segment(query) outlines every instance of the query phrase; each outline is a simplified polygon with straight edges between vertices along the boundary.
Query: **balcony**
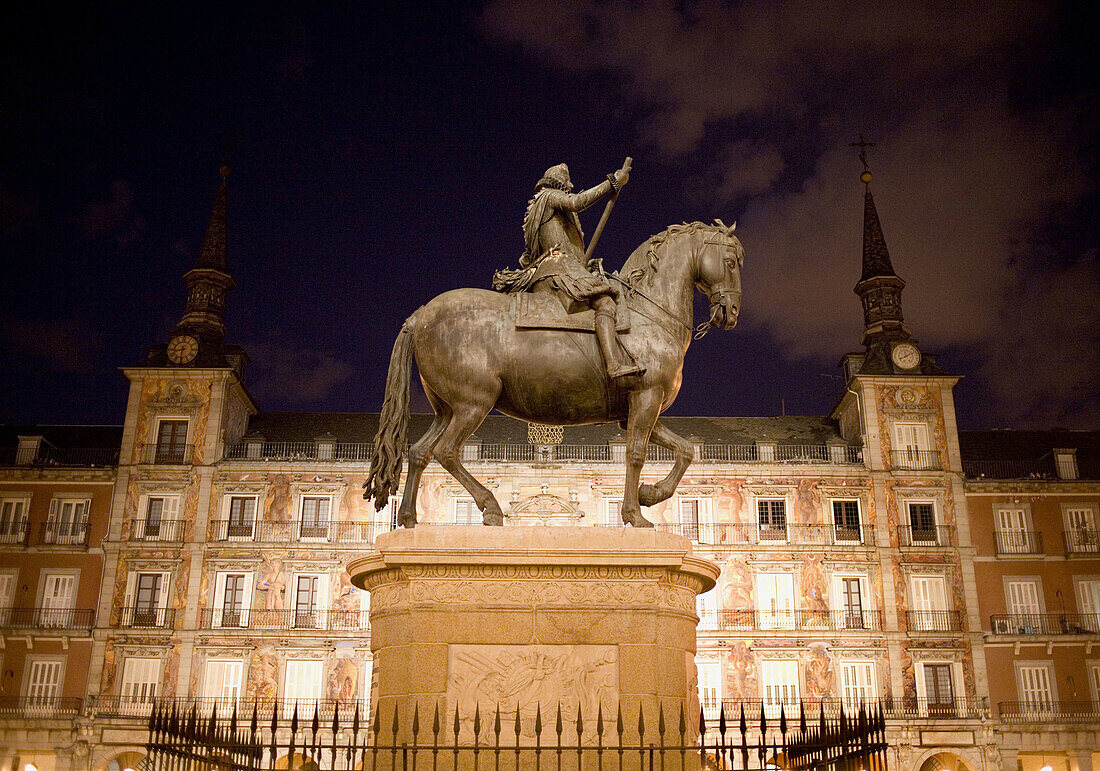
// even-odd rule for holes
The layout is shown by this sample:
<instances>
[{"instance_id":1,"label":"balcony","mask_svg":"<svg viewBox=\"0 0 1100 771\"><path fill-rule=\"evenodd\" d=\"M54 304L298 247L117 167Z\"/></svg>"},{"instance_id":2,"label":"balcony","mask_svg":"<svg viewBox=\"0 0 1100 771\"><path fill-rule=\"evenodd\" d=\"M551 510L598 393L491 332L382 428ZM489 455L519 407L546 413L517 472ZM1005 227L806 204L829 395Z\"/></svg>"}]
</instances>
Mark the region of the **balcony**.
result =
<instances>
[{"instance_id":1,"label":"balcony","mask_svg":"<svg viewBox=\"0 0 1100 771\"><path fill-rule=\"evenodd\" d=\"M905 449L903 450L892 450L891 455L891 464L894 469L905 470L942 470L942 463L939 451L935 450L927 450Z\"/></svg>"},{"instance_id":2,"label":"balcony","mask_svg":"<svg viewBox=\"0 0 1100 771\"><path fill-rule=\"evenodd\" d=\"M25 516L16 521L3 523L0 527L0 545L28 545L28 521Z\"/></svg>"},{"instance_id":3,"label":"balcony","mask_svg":"<svg viewBox=\"0 0 1100 771\"><path fill-rule=\"evenodd\" d=\"M769 463L821 465L828 464L858 465L862 463L862 447L847 445L744 445L704 444L697 451L695 461L706 463ZM608 444L570 445L541 445L502 443L469 444L464 450L463 461L469 462L570 463L623 463L625 446ZM227 448L225 459L245 461L256 460L295 462L368 462L373 452L373 443L307 442L274 442L245 440ZM647 450L647 460L651 462L673 462L672 451L651 444Z\"/></svg>"},{"instance_id":4,"label":"balcony","mask_svg":"<svg viewBox=\"0 0 1100 771\"><path fill-rule=\"evenodd\" d=\"M12 629L68 630L90 633L93 626L94 609L28 608L0 608L0 628Z\"/></svg>"},{"instance_id":5,"label":"balcony","mask_svg":"<svg viewBox=\"0 0 1100 771\"><path fill-rule=\"evenodd\" d=\"M1022 555L1042 555L1044 551L1041 532L1023 531L996 531L994 534L996 551L999 556Z\"/></svg>"},{"instance_id":6,"label":"balcony","mask_svg":"<svg viewBox=\"0 0 1100 771\"><path fill-rule=\"evenodd\" d=\"M1084 528L1077 528L1063 533L1066 557L1083 556L1088 556L1100 554L1100 530Z\"/></svg>"},{"instance_id":7,"label":"balcony","mask_svg":"<svg viewBox=\"0 0 1100 771\"><path fill-rule=\"evenodd\" d=\"M909 548L948 547L952 546L954 538L954 527L945 525L932 525L921 527L914 527L910 525L899 525L898 530L898 540L900 548Z\"/></svg>"},{"instance_id":8,"label":"balcony","mask_svg":"<svg viewBox=\"0 0 1100 771\"><path fill-rule=\"evenodd\" d=\"M316 711L320 725L331 725L334 715L338 713L340 722L346 726L351 726L357 711L361 725L369 725L369 703L355 699L345 700L317 699L267 700L258 702L244 698L219 698L161 697L149 698L109 696L96 699L92 709L98 717L147 717L155 704L163 712L170 711L174 707L179 715L190 715L193 708L198 717L208 718L216 711L218 718L229 718L236 711L240 725L246 725L255 709L259 725L270 725L274 711L289 718L296 707L301 722L311 720Z\"/></svg>"},{"instance_id":9,"label":"balcony","mask_svg":"<svg viewBox=\"0 0 1100 771\"><path fill-rule=\"evenodd\" d=\"M955 610L911 610L906 612L908 632L958 632L962 630L961 613Z\"/></svg>"},{"instance_id":10,"label":"balcony","mask_svg":"<svg viewBox=\"0 0 1100 771\"><path fill-rule=\"evenodd\" d=\"M86 518L78 522L68 523L54 521L43 523L40 528L38 544L45 545L87 546L89 533L88 522Z\"/></svg>"},{"instance_id":11,"label":"balcony","mask_svg":"<svg viewBox=\"0 0 1100 771\"><path fill-rule=\"evenodd\" d=\"M120 609L119 626L127 628L156 629L168 630L174 628L175 609L144 606L128 606Z\"/></svg>"},{"instance_id":12,"label":"balcony","mask_svg":"<svg viewBox=\"0 0 1100 771\"><path fill-rule=\"evenodd\" d=\"M996 635L1019 635L1023 636L1046 635L1090 635L1100 633L1100 614L1063 614L1009 614L991 615L990 620L992 633Z\"/></svg>"},{"instance_id":13,"label":"balcony","mask_svg":"<svg viewBox=\"0 0 1100 771\"><path fill-rule=\"evenodd\" d=\"M58 718L69 719L81 715L83 710L83 699L76 697L64 697L41 696L37 697L0 697L0 719L11 718L22 721L28 719L43 719Z\"/></svg>"},{"instance_id":14,"label":"balcony","mask_svg":"<svg viewBox=\"0 0 1100 771\"><path fill-rule=\"evenodd\" d=\"M999 702L998 707L1001 722L1014 724L1027 723L1093 723L1100 722L1100 705L1090 701L1037 701L1033 702Z\"/></svg>"},{"instance_id":15,"label":"balcony","mask_svg":"<svg viewBox=\"0 0 1100 771\"><path fill-rule=\"evenodd\" d=\"M310 524L294 522L247 521L223 519L210 523L209 542L251 542L288 543L305 539L318 542L371 545L379 534L393 530L393 523L389 520L356 520Z\"/></svg>"},{"instance_id":16,"label":"balcony","mask_svg":"<svg viewBox=\"0 0 1100 771\"><path fill-rule=\"evenodd\" d=\"M847 611L813 610L767 611L732 609L705 610L701 615L697 631L752 631L762 629L786 629L804 631L881 631L883 627L883 613L877 610Z\"/></svg>"},{"instance_id":17,"label":"balcony","mask_svg":"<svg viewBox=\"0 0 1100 771\"><path fill-rule=\"evenodd\" d=\"M38 468L47 467L113 467L118 465L119 452L118 448L60 448L43 445L36 452L32 449L6 448L0 449L0 466L29 466Z\"/></svg>"},{"instance_id":18,"label":"balcony","mask_svg":"<svg viewBox=\"0 0 1100 771\"><path fill-rule=\"evenodd\" d=\"M915 697L889 697L854 699L835 697L825 697L818 699L791 699L782 703L759 700L723 700L721 705L728 725L736 725L740 719L742 706L746 720L750 725L758 723L763 710L769 718L779 716L780 705L789 723L796 722L804 709L807 722L817 722L822 715L828 720L837 720L842 710L849 719L857 716L861 708L870 715L881 709L885 718L896 720L961 719L971 720L989 717L989 704L984 698L968 697L956 697L938 700L919 699ZM704 706L704 713L708 721L718 719L718 706L713 704L709 709Z\"/></svg>"},{"instance_id":19,"label":"balcony","mask_svg":"<svg viewBox=\"0 0 1100 771\"><path fill-rule=\"evenodd\" d=\"M759 545L832 546L871 546L875 543L873 527L868 526L853 528L837 527L831 524L799 524L789 523L784 527L761 527L754 523L721 523L715 524L659 523L655 526L659 531L684 536L701 545L718 547Z\"/></svg>"},{"instance_id":20,"label":"balcony","mask_svg":"<svg viewBox=\"0 0 1100 771\"><path fill-rule=\"evenodd\" d=\"M200 627L205 629L290 630L352 631L369 629L369 610L327 610L323 611L275 610L258 609L233 612L215 608L203 608L200 613Z\"/></svg>"},{"instance_id":21,"label":"balcony","mask_svg":"<svg viewBox=\"0 0 1100 771\"><path fill-rule=\"evenodd\" d=\"M185 530L189 520L163 520L149 522L145 517L130 519L128 527L128 540L133 541L158 542L182 542Z\"/></svg>"},{"instance_id":22,"label":"balcony","mask_svg":"<svg viewBox=\"0 0 1100 771\"><path fill-rule=\"evenodd\" d=\"M141 463L159 465L186 465L192 463L194 444L179 444L169 445L145 444L138 447L138 454Z\"/></svg>"}]
</instances>

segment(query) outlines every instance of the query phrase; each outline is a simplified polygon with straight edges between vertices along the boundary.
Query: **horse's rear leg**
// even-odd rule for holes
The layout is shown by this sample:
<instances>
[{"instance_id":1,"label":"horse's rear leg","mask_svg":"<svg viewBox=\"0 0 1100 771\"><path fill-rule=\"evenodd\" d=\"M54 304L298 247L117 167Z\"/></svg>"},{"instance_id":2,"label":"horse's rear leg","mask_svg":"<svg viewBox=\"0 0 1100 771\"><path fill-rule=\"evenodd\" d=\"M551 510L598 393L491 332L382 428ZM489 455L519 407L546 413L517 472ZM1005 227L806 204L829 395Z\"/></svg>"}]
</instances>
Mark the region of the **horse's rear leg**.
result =
<instances>
[{"instance_id":1,"label":"horse's rear leg","mask_svg":"<svg viewBox=\"0 0 1100 771\"><path fill-rule=\"evenodd\" d=\"M421 477L432 456L433 450L447 424L448 407L442 406L442 408L437 407L437 413L430 427L409 449L409 468L401 501L397 525L408 528L414 527L417 521L416 500Z\"/></svg>"},{"instance_id":2,"label":"horse's rear leg","mask_svg":"<svg viewBox=\"0 0 1100 771\"><path fill-rule=\"evenodd\" d=\"M438 442L435 447L434 456L447 471L468 491L483 514L483 524L499 526L503 524L503 514L499 504L491 492L476 480L460 462L460 450L464 442L479 426L492 407L491 403L486 407L471 404L454 410L450 420L446 425Z\"/></svg>"},{"instance_id":3,"label":"horse's rear leg","mask_svg":"<svg viewBox=\"0 0 1100 771\"><path fill-rule=\"evenodd\" d=\"M642 484L639 488L639 503L643 506L652 506L668 499L675 493L676 488L693 459L694 447L690 441L673 432L658 420L655 424L650 437L650 441L673 452L673 466L668 475L654 485Z\"/></svg>"}]
</instances>

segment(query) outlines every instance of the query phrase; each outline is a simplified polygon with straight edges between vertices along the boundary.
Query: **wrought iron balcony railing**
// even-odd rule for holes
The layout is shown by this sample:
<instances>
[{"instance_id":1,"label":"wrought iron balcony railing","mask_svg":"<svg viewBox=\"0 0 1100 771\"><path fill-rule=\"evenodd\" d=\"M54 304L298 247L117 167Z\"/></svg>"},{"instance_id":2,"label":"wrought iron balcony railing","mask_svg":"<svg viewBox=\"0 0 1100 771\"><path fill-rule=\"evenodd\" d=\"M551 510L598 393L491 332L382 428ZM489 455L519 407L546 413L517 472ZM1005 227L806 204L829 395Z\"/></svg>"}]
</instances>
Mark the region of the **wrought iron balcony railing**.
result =
<instances>
[{"instance_id":1,"label":"wrought iron balcony railing","mask_svg":"<svg viewBox=\"0 0 1100 771\"><path fill-rule=\"evenodd\" d=\"M1095 634L1100 633L1100 614L1062 614L1005 614L991 615L990 620L992 633L999 635L1066 635Z\"/></svg>"},{"instance_id":2,"label":"wrought iron balcony railing","mask_svg":"<svg viewBox=\"0 0 1100 771\"><path fill-rule=\"evenodd\" d=\"M369 705L365 700L299 699L274 699L255 701L242 695L238 698L142 697L116 696L97 697L91 710L99 717L148 717L155 706L168 713L174 708L179 716L189 716L193 708L198 717L207 718L215 714L222 719L229 719L236 710L240 725L246 724L255 708L259 721L265 726L269 725L274 712L281 718L291 716L296 706L301 722L311 720L316 710L322 725L331 725L334 715L338 714L341 722L350 726L358 709L360 718L360 725L369 726Z\"/></svg>"},{"instance_id":3,"label":"wrought iron balcony railing","mask_svg":"<svg viewBox=\"0 0 1100 771\"><path fill-rule=\"evenodd\" d=\"M998 710L1001 721L1005 723L1063 723L1100 722L1100 704L1090 701L1016 701L1016 702L999 702Z\"/></svg>"},{"instance_id":4,"label":"wrought iron balcony railing","mask_svg":"<svg viewBox=\"0 0 1100 771\"><path fill-rule=\"evenodd\" d=\"M38 543L44 545L63 545L84 546L88 545L89 530L87 518L77 522L69 523L58 522L54 521L43 523L40 528Z\"/></svg>"},{"instance_id":5,"label":"wrought iron balcony railing","mask_svg":"<svg viewBox=\"0 0 1100 771\"><path fill-rule=\"evenodd\" d=\"M67 467L112 467L118 464L119 450L115 448L57 448L43 445L36 449L4 448L0 450L0 466Z\"/></svg>"},{"instance_id":6,"label":"wrought iron balcony railing","mask_svg":"<svg viewBox=\"0 0 1100 771\"><path fill-rule=\"evenodd\" d=\"M369 629L369 610L270 610L266 609L230 610L215 608L203 608L200 613L200 628L230 630L237 629L260 630L309 630L348 631Z\"/></svg>"},{"instance_id":7,"label":"wrought iron balcony railing","mask_svg":"<svg viewBox=\"0 0 1100 771\"><path fill-rule=\"evenodd\" d=\"M139 457L144 464L168 465L184 465L193 463L194 444L175 444L169 445L145 444L139 446Z\"/></svg>"},{"instance_id":8,"label":"wrought iron balcony railing","mask_svg":"<svg viewBox=\"0 0 1100 771\"><path fill-rule=\"evenodd\" d=\"M4 523L0 528L0 545L27 545L29 528L28 527L28 521L25 516L17 520Z\"/></svg>"},{"instance_id":9,"label":"wrought iron balcony railing","mask_svg":"<svg viewBox=\"0 0 1100 771\"><path fill-rule=\"evenodd\" d=\"M956 632L962 630L961 613L956 610L909 610L906 614L908 630L912 632Z\"/></svg>"},{"instance_id":10,"label":"wrought iron balcony railing","mask_svg":"<svg viewBox=\"0 0 1100 771\"><path fill-rule=\"evenodd\" d=\"M862 447L847 445L745 445L705 444L698 448L695 460L705 463L862 464ZM467 462L536 462L622 463L625 457L625 445L587 444L536 445L513 443L483 443L467 445L463 451L463 460ZM373 451L372 443L308 442L276 442L244 440L227 448L225 458L231 460L358 462L369 461ZM652 445L646 450L649 462L672 462L672 451Z\"/></svg>"},{"instance_id":11,"label":"wrought iron balcony railing","mask_svg":"<svg viewBox=\"0 0 1100 771\"><path fill-rule=\"evenodd\" d=\"M189 520L167 519L149 521L143 517L130 520L128 531L128 540L136 541L182 542L188 521Z\"/></svg>"},{"instance_id":12,"label":"wrought iron balcony railing","mask_svg":"<svg viewBox=\"0 0 1100 771\"><path fill-rule=\"evenodd\" d=\"M997 555L1036 555L1044 553L1042 534L1037 531L996 531L994 535Z\"/></svg>"},{"instance_id":13,"label":"wrought iron balcony railing","mask_svg":"<svg viewBox=\"0 0 1100 771\"><path fill-rule=\"evenodd\" d=\"M784 527L762 527L754 523L727 523L705 524L681 523L657 523L656 529L686 537L701 545L720 547L726 546L767 545L826 546L833 545L852 546L859 545L870 546L875 544L874 529L868 525L853 528L836 526L831 524L811 524L789 523Z\"/></svg>"},{"instance_id":14,"label":"wrought iron balcony railing","mask_svg":"<svg viewBox=\"0 0 1100 771\"><path fill-rule=\"evenodd\" d=\"M700 616L698 631L743 631L763 629L790 629L802 631L881 631L883 627L882 612L877 610L848 611L812 610L768 611L732 609L717 609L703 612Z\"/></svg>"},{"instance_id":15,"label":"wrought iron balcony railing","mask_svg":"<svg viewBox=\"0 0 1100 771\"><path fill-rule=\"evenodd\" d=\"M1066 555L1071 556L1093 555L1100 554L1100 530L1095 529L1078 528L1064 531L1063 537Z\"/></svg>"},{"instance_id":16,"label":"wrought iron balcony railing","mask_svg":"<svg viewBox=\"0 0 1100 771\"><path fill-rule=\"evenodd\" d=\"M311 523L220 519L211 523L208 540L216 542L250 541L261 542L284 543L306 539L341 544L372 544L378 535L393 529L391 520L358 520Z\"/></svg>"},{"instance_id":17,"label":"wrought iron balcony railing","mask_svg":"<svg viewBox=\"0 0 1100 771\"><path fill-rule=\"evenodd\" d=\"M155 629L170 629L174 628L175 608L162 608L143 606L127 606L119 609L119 626L130 628Z\"/></svg>"},{"instance_id":18,"label":"wrought iron balcony railing","mask_svg":"<svg viewBox=\"0 0 1100 771\"><path fill-rule=\"evenodd\" d=\"M0 628L9 629L28 629L61 630L90 632L93 626L94 610L90 609L34 608L2 608L0 612Z\"/></svg>"},{"instance_id":19,"label":"wrought iron balcony railing","mask_svg":"<svg viewBox=\"0 0 1100 771\"><path fill-rule=\"evenodd\" d=\"M83 700L77 697L36 696L38 697L0 697L0 719L7 718L15 718L21 720L29 719L70 718L82 714L83 708Z\"/></svg>"},{"instance_id":20,"label":"wrought iron balcony railing","mask_svg":"<svg viewBox=\"0 0 1100 771\"><path fill-rule=\"evenodd\" d=\"M901 450L892 450L891 455L892 468L903 470L938 470L942 468L942 463L939 451L935 450L914 450L905 449Z\"/></svg>"},{"instance_id":21,"label":"wrought iron balcony railing","mask_svg":"<svg viewBox=\"0 0 1100 771\"><path fill-rule=\"evenodd\" d=\"M827 697L811 699L789 699L782 702L759 700L723 700L721 705L728 725L738 725L743 707L747 723L758 722L762 709L770 717L778 714L781 706L788 721L799 722L800 710L804 710L808 722L818 721L822 715L828 720L837 720L842 710L848 718L857 715L861 707L870 715L880 709L887 719L901 720L914 719L980 719L989 716L988 699L973 697L952 697L938 700L920 699L909 696L897 697L879 697L857 698ZM703 708L708 719L718 718L718 710L715 704L710 710Z\"/></svg>"},{"instance_id":22,"label":"wrought iron balcony railing","mask_svg":"<svg viewBox=\"0 0 1100 771\"><path fill-rule=\"evenodd\" d=\"M932 547L949 547L953 545L955 527L944 525L933 525L916 527L909 525L899 525L898 530L899 546L906 548L911 547L915 548Z\"/></svg>"}]
</instances>

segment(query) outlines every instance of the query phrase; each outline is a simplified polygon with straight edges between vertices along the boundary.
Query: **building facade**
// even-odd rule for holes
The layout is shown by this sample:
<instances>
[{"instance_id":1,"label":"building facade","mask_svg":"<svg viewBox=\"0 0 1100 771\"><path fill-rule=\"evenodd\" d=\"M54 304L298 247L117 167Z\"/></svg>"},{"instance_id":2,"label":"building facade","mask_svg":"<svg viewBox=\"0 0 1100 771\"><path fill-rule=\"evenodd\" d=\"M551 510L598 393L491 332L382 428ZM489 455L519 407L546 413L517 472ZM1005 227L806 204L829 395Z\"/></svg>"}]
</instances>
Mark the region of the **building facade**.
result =
<instances>
[{"instance_id":1,"label":"building facade","mask_svg":"<svg viewBox=\"0 0 1100 771\"><path fill-rule=\"evenodd\" d=\"M723 569L717 587L698 599L697 689L707 721L744 705L750 717L806 708L811 719L870 706L886 714L892 768L1089 771L1100 728L1099 569L1095 560L1100 474L1093 459L1100 434L1062 432L1054 444L1013 432L959 432L956 423L952 376L914 341L901 310L902 281L893 270L866 173L863 271L855 290L865 312L862 349L842 361L846 392L829 417L668 418L668 426L695 443L695 459L673 499L646 510L658 527L684 536ZM26 630L5 623L3 697L47 712L33 735L6 711L0 738L3 768L17 768L34 751L36 769L124 770L141 762L146 734L144 719L154 701L172 699L203 712L277 701L281 709L370 711L372 668L368 594L353 588L343 567L393 526L397 499L377 511L361 497L378 416L369 414L263 413L244 387L248 356L225 340L224 312L230 288L225 239L225 171L196 267L188 272L185 313L166 344L151 348L143 364L122 370L131 383L124 425L116 431L117 462L107 469L5 465L3 500L21 501L30 527L49 520L60 481L31 489L33 474L53 474L92 501L89 545L0 543L13 586L56 565L96 564L81 571L80 600L96 610L88 631ZM490 416L462 450L464 463L506 506L506 525L620 526L625 438L614 426L546 427ZM482 515L467 492L434 462L424 474L419 495L421 522L478 526ZM37 688L39 670L61 648L80 660L49 693ZM1 608L41 608L42 578ZM666 451L651 446L647 476L666 474L672 460ZM1014 440L1038 458L1051 450L1049 474L1008 449ZM413 416L411 436L426 429L429 416Z\"/></svg>"}]
</instances>

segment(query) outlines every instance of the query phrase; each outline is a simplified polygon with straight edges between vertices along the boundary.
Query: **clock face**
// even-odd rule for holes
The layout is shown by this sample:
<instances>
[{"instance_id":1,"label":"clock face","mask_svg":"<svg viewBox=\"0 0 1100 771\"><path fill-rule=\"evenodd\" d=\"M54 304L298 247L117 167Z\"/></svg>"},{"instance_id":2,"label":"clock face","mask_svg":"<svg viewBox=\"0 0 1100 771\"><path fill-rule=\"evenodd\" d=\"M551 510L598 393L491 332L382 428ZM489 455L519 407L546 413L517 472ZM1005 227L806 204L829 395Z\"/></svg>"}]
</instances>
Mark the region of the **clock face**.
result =
<instances>
[{"instance_id":1,"label":"clock face","mask_svg":"<svg viewBox=\"0 0 1100 771\"><path fill-rule=\"evenodd\" d=\"M911 344L907 343L903 343L894 347L892 351L891 357L895 365L902 369L914 369L920 363L921 357L919 350Z\"/></svg>"},{"instance_id":2,"label":"clock face","mask_svg":"<svg viewBox=\"0 0 1100 771\"><path fill-rule=\"evenodd\" d=\"M179 335L172 339L168 345L167 352L169 359L176 364L185 364L193 360L197 354L198 350L198 343L196 339L188 335Z\"/></svg>"}]
</instances>

